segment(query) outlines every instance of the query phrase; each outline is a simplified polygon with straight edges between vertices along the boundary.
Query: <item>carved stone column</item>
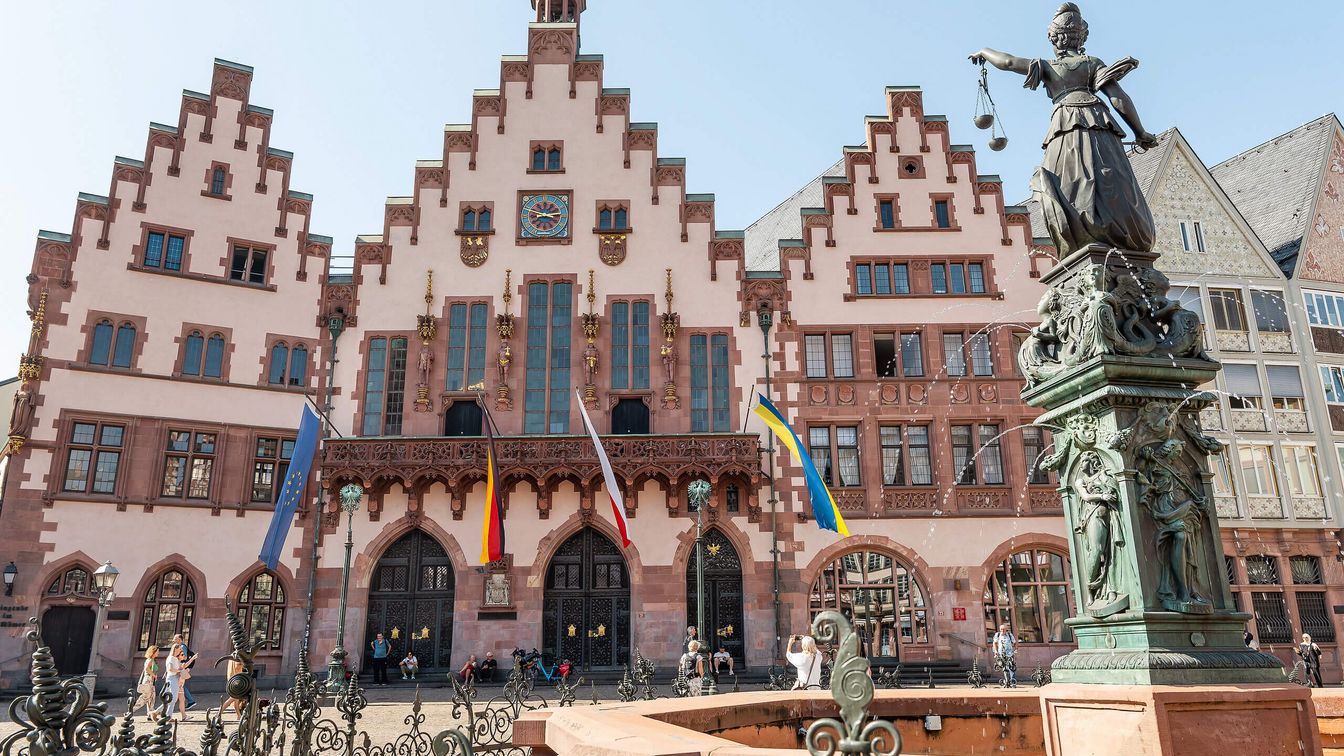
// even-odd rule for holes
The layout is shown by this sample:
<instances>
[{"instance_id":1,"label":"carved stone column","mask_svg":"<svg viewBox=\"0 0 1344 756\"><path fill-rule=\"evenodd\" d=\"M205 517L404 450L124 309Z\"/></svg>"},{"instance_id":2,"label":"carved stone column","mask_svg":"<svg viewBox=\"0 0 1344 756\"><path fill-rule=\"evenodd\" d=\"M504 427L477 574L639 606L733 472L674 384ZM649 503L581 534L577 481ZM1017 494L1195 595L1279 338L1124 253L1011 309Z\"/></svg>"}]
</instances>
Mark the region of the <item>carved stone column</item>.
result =
<instances>
[{"instance_id":1,"label":"carved stone column","mask_svg":"<svg viewBox=\"0 0 1344 756\"><path fill-rule=\"evenodd\" d=\"M1207 456L1223 446L1202 432L1197 413L1215 398L1194 388L1211 380L1221 366L1205 355L1199 317L1168 298L1169 280L1152 266L1156 253L1123 251L1091 244L1069 256L1042 279L1049 289L1038 308L1043 321L1022 346L1019 358L1029 385L1022 398L1046 411L1035 423L1054 432L1056 452L1041 464L1058 472L1069 534L1075 617L1066 622L1077 638L1079 649L1055 661L1052 676L1059 683L1156 684L1214 684L1283 682L1283 672L1276 658L1245 647L1241 634L1250 615L1235 610L1224 566Z\"/></svg>"}]
</instances>

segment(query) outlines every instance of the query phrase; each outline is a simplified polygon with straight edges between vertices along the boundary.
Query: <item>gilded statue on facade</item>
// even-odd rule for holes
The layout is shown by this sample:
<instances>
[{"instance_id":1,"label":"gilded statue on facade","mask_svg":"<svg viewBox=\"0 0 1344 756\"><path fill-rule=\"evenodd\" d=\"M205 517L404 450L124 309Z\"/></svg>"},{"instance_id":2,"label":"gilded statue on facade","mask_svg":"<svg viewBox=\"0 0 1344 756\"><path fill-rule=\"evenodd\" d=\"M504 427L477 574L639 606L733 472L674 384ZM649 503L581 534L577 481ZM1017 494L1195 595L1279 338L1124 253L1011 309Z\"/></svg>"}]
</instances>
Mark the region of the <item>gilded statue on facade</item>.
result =
<instances>
[{"instance_id":1,"label":"gilded statue on facade","mask_svg":"<svg viewBox=\"0 0 1344 756\"><path fill-rule=\"evenodd\" d=\"M1125 151L1124 134L1098 93L1102 94L1133 132L1139 148L1156 147L1158 138L1144 129L1132 100L1118 82L1139 64L1128 56L1110 65L1084 52L1089 29L1076 3L1061 4L1047 31L1055 53L1054 59L1022 58L985 47L969 56L975 65L987 64L1025 76L1024 86L1034 90L1043 85L1054 104L1050 126L1043 144L1045 155L1031 182L1034 199L1039 202L1047 226L1061 258L1092 244L1138 251L1151 251L1155 236L1154 221Z\"/></svg>"}]
</instances>

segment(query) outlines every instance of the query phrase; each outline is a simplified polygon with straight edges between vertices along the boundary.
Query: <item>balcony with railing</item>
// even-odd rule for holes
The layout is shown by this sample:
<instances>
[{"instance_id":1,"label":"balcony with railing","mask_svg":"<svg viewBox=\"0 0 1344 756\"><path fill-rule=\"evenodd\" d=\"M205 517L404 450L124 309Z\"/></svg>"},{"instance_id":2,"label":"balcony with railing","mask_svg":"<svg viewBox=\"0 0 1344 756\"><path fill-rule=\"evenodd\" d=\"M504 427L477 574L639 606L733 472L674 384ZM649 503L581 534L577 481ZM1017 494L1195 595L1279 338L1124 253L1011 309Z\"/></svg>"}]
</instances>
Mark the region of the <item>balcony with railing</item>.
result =
<instances>
[{"instance_id":1,"label":"balcony with railing","mask_svg":"<svg viewBox=\"0 0 1344 756\"><path fill-rule=\"evenodd\" d=\"M355 482L374 492L396 483L409 490L421 490L430 483L443 483L456 498L484 477L488 441L481 437L371 437L328 440L323 466L325 486L333 492L346 483ZM694 479L708 479L713 486L730 477L753 486L761 480L759 435L725 433L672 435L617 435L602 437L615 474L630 489L654 479L668 490L678 490ZM577 483L581 491L592 492L603 477L594 445L586 435L502 436L495 440L497 476L506 483L529 482L540 491L549 490L549 484L566 478Z\"/></svg>"}]
</instances>

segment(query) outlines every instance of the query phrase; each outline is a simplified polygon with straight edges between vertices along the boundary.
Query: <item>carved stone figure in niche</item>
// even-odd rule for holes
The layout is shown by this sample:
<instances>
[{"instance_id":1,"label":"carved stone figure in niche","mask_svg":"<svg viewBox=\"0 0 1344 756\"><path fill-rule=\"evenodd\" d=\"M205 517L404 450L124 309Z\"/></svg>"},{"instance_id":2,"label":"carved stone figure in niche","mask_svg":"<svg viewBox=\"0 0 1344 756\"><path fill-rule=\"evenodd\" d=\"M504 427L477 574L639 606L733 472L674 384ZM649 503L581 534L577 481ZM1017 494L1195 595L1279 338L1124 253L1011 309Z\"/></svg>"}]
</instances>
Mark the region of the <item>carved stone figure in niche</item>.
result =
<instances>
[{"instance_id":1,"label":"carved stone figure in niche","mask_svg":"<svg viewBox=\"0 0 1344 756\"><path fill-rule=\"evenodd\" d=\"M675 347L670 343L666 343L662 346L660 354L665 376L665 384L674 384L676 359Z\"/></svg>"},{"instance_id":2,"label":"carved stone figure in niche","mask_svg":"<svg viewBox=\"0 0 1344 756\"><path fill-rule=\"evenodd\" d=\"M423 386L428 386L434 358L428 343L423 342L418 356L417 367L419 375L419 384ZM454 389L459 387L449 387Z\"/></svg>"},{"instance_id":3,"label":"carved stone figure in niche","mask_svg":"<svg viewBox=\"0 0 1344 756\"><path fill-rule=\"evenodd\" d=\"M509 370L512 360L510 343L506 340L501 340L497 359L499 384L502 386L508 385L509 375Z\"/></svg>"},{"instance_id":4,"label":"carved stone figure in niche","mask_svg":"<svg viewBox=\"0 0 1344 756\"><path fill-rule=\"evenodd\" d=\"M593 386L596 382L596 377L599 360L599 352L590 340L584 350L583 357L587 373L587 383Z\"/></svg>"},{"instance_id":5,"label":"carved stone figure in niche","mask_svg":"<svg viewBox=\"0 0 1344 756\"><path fill-rule=\"evenodd\" d=\"M1120 501L1119 487L1099 453L1090 450L1082 456L1074 488L1079 501L1079 510L1074 530L1081 539L1087 596L1086 612L1092 616L1105 617L1128 608L1129 598L1120 592L1115 571L1115 554L1124 544L1124 536L1116 517Z\"/></svg>"},{"instance_id":6,"label":"carved stone figure in niche","mask_svg":"<svg viewBox=\"0 0 1344 756\"><path fill-rule=\"evenodd\" d=\"M485 584L484 606L501 607L511 605L511 583L508 575L500 573L495 573L490 575Z\"/></svg>"},{"instance_id":7,"label":"carved stone figure in niche","mask_svg":"<svg viewBox=\"0 0 1344 756\"><path fill-rule=\"evenodd\" d=\"M1137 477L1139 499L1153 517L1157 531L1157 547L1161 572L1158 585L1158 596L1165 608L1172 611L1195 614L1211 613L1213 607L1200 591L1205 575L1200 563L1203 558L1202 533L1207 520L1206 500L1198 486L1190 482L1190 476L1176 468L1186 445L1180 439L1170 439L1161 443L1143 447L1138 454Z\"/></svg>"},{"instance_id":8,"label":"carved stone figure in niche","mask_svg":"<svg viewBox=\"0 0 1344 756\"><path fill-rule=\"evenodd\" d=\"M1044 471L1060 470L1066 467L1075 447L1084 450L1094 449L1097 444L1099 427L1097 417L1085 414L1077 414L1069 417L1063 430L1058 430L1055 435L1056 452L1043 458L1038 466Z\"/></svg>"},{"instance_id":9,"label":"carved stone figure in niche","mask_svg":"<svg viewBox=\"0 0 1344 756\"><path fill-rule=\"evenodd\" d=\"M1092 243L1129 250L1150 251L1156 234L1153 218L1134 174L1122 141L1126 133L1117 125L1098 93L1102 94L1135 135L1139 148L1155 148L1159 139L1144 129L1134 104L1118 82L1139 64L1128 56L1110 65L1084 52L1089 29L1076 3L1061 4L1047 30L1056 56L1052 59L1027 59L986 48L969 56L976 65L988 64L1027 77L1024 86L1034 90L1043 84L1054 105L1050 126L1043 143L1044 159L1031 180L1033 196L1040 204L1050 234L1061 258Z\"/></svg>"},{"instance_id":10,"label":"carved stone figure in niche","mask_svg":"<svg viewBox=\"0 0 1344 756\"><path fill-rule=\"evenodd\" d=\"M35 412L32 395L25 386L18 389L14 395L11 418L9 426L9 436L26 438L32 426Z\"/></svg>"}]
</instances>

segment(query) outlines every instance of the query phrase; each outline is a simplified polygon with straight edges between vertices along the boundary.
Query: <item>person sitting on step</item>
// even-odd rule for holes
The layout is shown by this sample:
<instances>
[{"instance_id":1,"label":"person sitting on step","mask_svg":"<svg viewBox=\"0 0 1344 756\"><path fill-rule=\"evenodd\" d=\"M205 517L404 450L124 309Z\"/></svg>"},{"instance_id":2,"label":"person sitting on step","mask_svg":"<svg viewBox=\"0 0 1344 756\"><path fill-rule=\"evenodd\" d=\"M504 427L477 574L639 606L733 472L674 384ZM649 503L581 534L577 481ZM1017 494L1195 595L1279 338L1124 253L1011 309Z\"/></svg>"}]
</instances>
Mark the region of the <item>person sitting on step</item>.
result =
<instances>
[{"instance_id":1,"label":"person sitting on step","mask_svg":"<svg viewBox=\"0 0 1344 756\"><path fill-rule=\"evenodd\" d=\"M419 670L419 662L413 651L408 650L406 655L400 663L400 668L403 680L414 680Z\"/></svg>"}]
</instances>

